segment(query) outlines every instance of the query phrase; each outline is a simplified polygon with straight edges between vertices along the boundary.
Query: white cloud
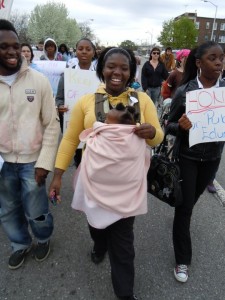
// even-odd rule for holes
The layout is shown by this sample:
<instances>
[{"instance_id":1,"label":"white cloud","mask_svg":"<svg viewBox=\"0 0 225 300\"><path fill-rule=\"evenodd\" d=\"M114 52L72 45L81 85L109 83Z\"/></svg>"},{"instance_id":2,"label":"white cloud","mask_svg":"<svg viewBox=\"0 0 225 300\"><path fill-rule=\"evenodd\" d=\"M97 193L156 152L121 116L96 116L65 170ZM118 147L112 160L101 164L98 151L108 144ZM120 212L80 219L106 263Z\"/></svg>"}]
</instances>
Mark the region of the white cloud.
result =
<instances>
[{"instance_id":1,"label":"white cloud","mask_svg":"<svg viewBox=\"0 0 225 300\"><path fill-rule=\"evenodd\" d=\"M148 0L69 0L61 0L60 2L65 4L70 12L70 17L75 18L77 22L87 21L93 18L93 22L90 20L90 25L96 36L100 39L103 44L107 45L107 43L116 45L122 41L127 40L131 40L135 42L147 41L157 42L157 38L161 31L163 22L182 14L186 11L189 12L197 12L198 16L207 17L214 17L215 13L215 6L209 3L198 0L181 1L179 0L162 0L153 2ZM33 10L36 5L41 5L46 3L46 0L24 0L14 0L13 9L17 9L21 11L27 10L29 12ZM213 0L212 2L218 6L217 15L218 18L224 18L225 4L225 0Z\"/></svg>"}]
</instances>

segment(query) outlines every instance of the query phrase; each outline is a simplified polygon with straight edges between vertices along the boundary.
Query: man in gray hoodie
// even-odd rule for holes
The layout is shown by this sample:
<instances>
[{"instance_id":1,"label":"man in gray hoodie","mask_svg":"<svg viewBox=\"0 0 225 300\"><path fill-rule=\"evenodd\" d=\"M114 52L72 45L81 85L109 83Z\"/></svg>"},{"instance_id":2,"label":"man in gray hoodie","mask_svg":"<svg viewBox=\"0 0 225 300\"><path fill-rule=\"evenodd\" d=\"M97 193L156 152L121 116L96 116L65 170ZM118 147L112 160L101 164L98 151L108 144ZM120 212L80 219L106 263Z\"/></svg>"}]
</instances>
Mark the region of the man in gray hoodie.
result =
<instances>
[{"instance_id":1,"label":"man in gray hoodie","mask_svg":"<svg viewBox=\"0 0 225 300\"><path fill-rule=\"evenodd\" d=\"M44 43L44 50L43 48L44 53L40 58L40 60L49 60L64 61L66 60L61 53L58 52L57 44L56 43L53 39L49 38L47 38Z\"/></svg>"}]
</instances>

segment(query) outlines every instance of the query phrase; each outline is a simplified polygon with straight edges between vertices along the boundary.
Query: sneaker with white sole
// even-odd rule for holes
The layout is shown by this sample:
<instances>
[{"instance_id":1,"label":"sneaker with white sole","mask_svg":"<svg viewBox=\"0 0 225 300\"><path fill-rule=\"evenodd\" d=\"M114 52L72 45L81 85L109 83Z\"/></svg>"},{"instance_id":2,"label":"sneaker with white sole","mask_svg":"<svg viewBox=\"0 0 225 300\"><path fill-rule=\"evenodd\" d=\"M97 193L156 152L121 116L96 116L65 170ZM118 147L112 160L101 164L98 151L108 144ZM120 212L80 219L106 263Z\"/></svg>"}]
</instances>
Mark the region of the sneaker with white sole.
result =
<instances>
[{"instance_id":1,"label":"sneaker with white sole","mask_svg":"<svg viewBox=\"0 0 225 300\"><path fill-rule=\"evenodd\" d=\"M14 270L19 268L24 262L26 255L30 252L31 248L31 246L25 249L18 250L12 253L9 259L8 265L9 269Z\"/></svg>"},{"instance_id":2,"label":"sneaker with white sole","mask_svg":"<svg viewBox=\"0 0 225 300\"><path fill-rule=\"evenodd\" d=\"M50 241L49 241L45 243L42 243L38 242L34 251L34 253L36 261L42 262L43 261L49 256L50 250Z\"/></svg>"},{"instance_id":3,"label":"sneaker with white sole","mask_svg":"<svg viewBox=\"0 0 225 300\"><path fill-rule=\"evenodd\" d=\"M187 265L179 264L180 265L176 265L176 267L174 269L174 275L177 281L184 283L188 280L188 269Z\"/></svg>"}]
</instances>

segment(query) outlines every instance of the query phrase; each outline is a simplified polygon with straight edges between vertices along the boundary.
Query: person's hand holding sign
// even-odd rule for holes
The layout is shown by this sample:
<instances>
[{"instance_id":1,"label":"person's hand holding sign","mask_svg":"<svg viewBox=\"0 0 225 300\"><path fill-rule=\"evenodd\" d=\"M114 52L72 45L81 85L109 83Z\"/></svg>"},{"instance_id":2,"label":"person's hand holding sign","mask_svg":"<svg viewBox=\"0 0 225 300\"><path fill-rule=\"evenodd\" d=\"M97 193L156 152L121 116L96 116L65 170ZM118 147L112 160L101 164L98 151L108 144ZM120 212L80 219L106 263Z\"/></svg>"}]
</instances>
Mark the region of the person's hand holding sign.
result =
<instances>
[{"instance_id":1,"label":"person's hand holding sign","mask_svg":"<svg viewBox=\"0 0 225 300\"><path fill-rule=\"evenodd\" d=\"M186 114L183 114L179 120L178 121L179 125L182 130L188 130L192 127L192 123L191 122L187 116Z\"/></svg>"}]
</instances>

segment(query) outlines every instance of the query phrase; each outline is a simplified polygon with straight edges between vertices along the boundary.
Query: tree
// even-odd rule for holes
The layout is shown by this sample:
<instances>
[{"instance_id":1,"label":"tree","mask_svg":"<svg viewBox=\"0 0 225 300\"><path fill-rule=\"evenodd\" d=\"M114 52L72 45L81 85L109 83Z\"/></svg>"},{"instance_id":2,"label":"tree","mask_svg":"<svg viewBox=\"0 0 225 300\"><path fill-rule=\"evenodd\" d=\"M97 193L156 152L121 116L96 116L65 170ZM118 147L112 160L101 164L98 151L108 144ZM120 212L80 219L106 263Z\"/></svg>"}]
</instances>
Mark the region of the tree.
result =
<instances>
[{"instance_id":1,"label":"tree","mask_svg":"<svg viewBox=\"0 0 225 300\"><path fill-rule=\"evenodd\" d=\"M137 50L137 45L133 42L129 40L126 40L122 42L121 43L119 46L119 47L126 48L132 50Z\"/></svg>"},{"instance_id":2,"label":"tree","mask_svg":"<svg viewBox=\"0 0 225 300\"><path fill-rule=\"evenodd\" d=\"M72 48L81 37L81 32L77 24L76 20L68 17L69 13L65 5L61 3L48 2L47 4L41 5L37 5L31 13L30 20L28 26L28 30L30 38L31 36L32 41L36 43L41 40L44 40L49 37L53 38L57 44L65 43Z\"/></svg>"},{"instance_id":3,"label":"tree","mask_svg":"<svg viewBox=\"0 0 225 300\"><path fill-rule=\"evenodd\" d=\"M194 22L186 17L183 17L178 20L177 21L172 19L163 23L163 29L160 36L158 40L164 48L170 46L176 49L187 48L191 49L192 48L196 45L196 37L198 36L198 32L195 26Z\"/></svg>"},{"instance_id":4,"label":"tree","mask_svg":"<svg viewBox=\"0 0 225 300\"><path fill-rule=\"evenodd\" d=\"M158 42L160 42L160 43L164 48L170 46L171 48L173 44L174 32L174 21L173 19L169 19L171 20L165 21L163 23L163 29L162 29L160 37L158 38Z\"/></svg>"},{"instance_id":5,"label":"tree","mask_svg":"<svg viewBox=\"0 0 225 300\"><path fill-rule=\"evenodd\" d=\"M89 38L91 40L95 40L95 36L93 32L92 31L91 27L89 25L89 21L84 21L86 22L82 22L78 23L79 29L80 27L81 34L83 38Z\"/></svg>"},{"instance_id":6,"label":"tree","mask_svg":"<svg viewBox=\"0 0 225 300\"><path fill-rule=\"evenodd\" d=\"M173 44L174 48L180 49L185 48L189 48L189 49L193 48L196 44L196 38L198 35L198 31L195 26L194 22L186 17L183 17L179 19L180 20L174 22L174 40Z\"/></svg>"},{"instance_id":7,"label":"tree","mask_svg":"<svg viewBox=\"0 0 225 300\"><path fill-rule=\"evenodd\" d=\"M29 36L28 35L28 30L29 14L25 13L19 13L16 9L10 16L10 20L13 24L18 34L20 43L21 42L22 44L23 42L30 43L31 40Z\"/></svg>"}]
</instances>

